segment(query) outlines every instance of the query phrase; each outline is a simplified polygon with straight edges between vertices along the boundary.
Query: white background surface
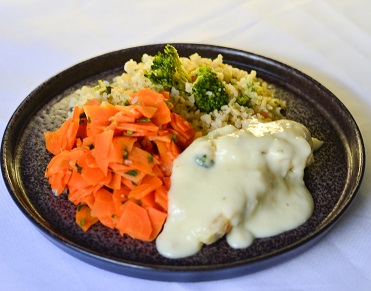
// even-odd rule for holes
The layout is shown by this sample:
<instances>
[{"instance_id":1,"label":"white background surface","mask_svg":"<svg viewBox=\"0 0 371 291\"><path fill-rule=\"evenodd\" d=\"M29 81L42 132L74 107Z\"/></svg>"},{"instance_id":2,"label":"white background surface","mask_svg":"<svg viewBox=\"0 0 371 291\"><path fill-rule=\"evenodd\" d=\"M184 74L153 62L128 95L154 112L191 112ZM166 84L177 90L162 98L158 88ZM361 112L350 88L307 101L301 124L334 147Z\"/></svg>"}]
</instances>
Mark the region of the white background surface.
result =
<instances>
[{"instance_id":1,"label":"white background surface","mask_svg":"<svg viewBox=\"0 0 371 291\"><path fill-rule=\"evenodd\" d=\"M363 134L367 154L371 153L370 127L371 112L371 1L366 0L320 1L311 0L279 1L275 0L227 1L196 0L180 1L161 0L153 1L131 0L82 1L0 0L0 130L1 136L9 119L23 99L40 84L53 75L77 63L98 55L123 48L146 44L173 42L207 43L245 50L273 58L296 68L316 79L333 92L348 108L356 120ZM240 290L371 290L371 201L370 164L367 163L364 181L358 197L350 209L332 231L316 245L294 259L258 273L226 280L200 283L177 283L155 282L127 277L102 270L82 262L67 254L49 242L25 217L15 205L1 180L0 185L0 290L143 290L148 288L154 290Z\"/></svg>"}]
</instances>

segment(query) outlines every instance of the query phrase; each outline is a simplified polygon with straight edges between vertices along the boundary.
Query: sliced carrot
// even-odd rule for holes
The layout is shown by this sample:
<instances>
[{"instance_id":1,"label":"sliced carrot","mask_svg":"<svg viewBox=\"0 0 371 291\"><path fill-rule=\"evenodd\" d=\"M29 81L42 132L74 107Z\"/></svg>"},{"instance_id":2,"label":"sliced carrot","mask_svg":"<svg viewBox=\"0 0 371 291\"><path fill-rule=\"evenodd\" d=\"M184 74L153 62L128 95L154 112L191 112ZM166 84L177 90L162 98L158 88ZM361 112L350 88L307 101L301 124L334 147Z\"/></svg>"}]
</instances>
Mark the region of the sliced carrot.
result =
<instances>
[{"instance_id":1,"label":"sliced carrot","mask_svg":"<svg viewBox=\"0 0 371 291\"><path fill-rule=\"evenodd\" d=\"M134 95L136 99L137 97L137 103L140 105L150 106L155 107L158 109L157 110L151 119L154 124L158 125L167 123L171 121L170 113L170 109L169 108L165 102L164 95L163 95L152 90L148 88L143 88L145 89L141 89L136 93Z\"/></svg>"},{"instance_id":2,"label":"sliced carrot","mask_svg":"<svg viewBox=\"0 0 371 291\"><path fill-rule=\"evenodd\" d=\"M112 170L117 172L121 174L122 176L127 178L135 183L137 183L135 178L142 172L145 174L154 175L152 169L156 162L153 156L149 153L137 147L133 147L128 156L128 158L123 164L117 163L110 163L109 166Z\"/></svg>"},{"instance_id":3,"label":"sliced carrot","mask_svg":"<svg viewBox=\"0 0 371 291\"><path fill-rule=\"evenodd\" d=\"M159 127L153 123L149 121L145 122L141 122L137 120L137 122L136 123L124 122L118 123L116 128L119 130L129 132L127 133L131 134L134 132L146 132L144 133L151 132L157 132L159 129Z\"/></svg>"},{"instance_id":4,"label":"sliced carrot","mask_svg":"<svg viewBox=\"0 0 371 291\"><path fill-rule=\"evenodd\" d=\"M139 239L147 242L150 238L153 230L152 226L147 210L131 200L128 200L125 204L122 214L116 226L116 227L122 235L126 234L135 239Z\"/></svg>"},{"instance_id":5,"label":"sliced carrot","mask_svg":"<svg viewBox=\"0 0 371 291\"><path fill-rule=\"evenodd\" d=\"M167 130L169 134L170 136L171 134L171 140L176 141L177 144L181 146L181 148L186 148L187 145L190 141L178 132L175 130L171 128L168 128Z\"/></svg>"},{"instance_id":6,"label":"sliced carrot","mask_svg":"<svg viewBox=\"0 0 371 291\"><path fill-rule=\"evenodd\" d=\"M89 136L85 137L82 141L82 146L87 147L90 149L93 149L95 145L95 135L91 136Z\"/></svg>"},{"instance_id":7,"label":"sliced carrot","mask_svg":"<svg viewBox=\"0 0 371 291\"><path fill-rule=\"evenodd\" d=\"M142 117L142 113L137 110L136 110L135 106L128 106L116 105L116 108L120 110L125 116L130 117L136 120L137 119L141 117Z\"/></svg>"},{"instance_id":8,"label":"sliced carrot","mask_svg":"<svg viewBox=\"0 0 371 291\"><path fill-rule=\"evenodd\" d=\"M81 140L85 138L87 135L87 123L85 119L82 123L80 118L80 121L77 133L76 132L76 137Z\"/></svg>"},{"instance_id":9,"label":"sliced carrot","mask_svg":"<svg viewBox=\"0 0 371 291\"><path fill-rule=\"evenodd\" d=\"M94 190L94 188L93 186L89 186L89 187L78 189L69 189L68 195L68 199L74 204L77 205L86 202L88 198L86 198L91 196Z\"/></svg>"},{"instance_id":10,"label":"sliced carrot","mask_svg":"<svg viewBox=\"0 0 371 291\"><path fill-rule=\"evenodd\" d=\"M85 231L86 231L93 225L97 222L98 222L98 218L91 216L91 212L90 208L86 205L80 205L77 207L75 219L77 224Z\"/></svg>"},{"instance_id":11,"label":"sliced carrot","mask_svg":"<svg viewBox=\"0 0 371 291\"><path fill-rule=\"evenodd\" d=\"M164 97L165 100L169 100L170 98L170 92L168 91L163 91L159 93Z\"/></svg>"},{"instance_id":12,"label":"sliced carrot","mask_svg":"<svg viewBox=\"0 0 371 291\"><path fill-rule=\"evenodd\" d=\"M106 102L101 102L100 106L92 105L82 105L85 112L87 120L86 132L87 136L93 136L100 133L104 131L106 127L110 125L111 122L110 119L112 117L120 110L114 106Z\"/></svg>"},{"instance_id":13,"label":"sliced carrot","mask_svg":"<svg viewBox=\"0 0 371 291\"><path fill-rule=\"evenodd\" d=\"M92 185L87 181L83 177L80 172L79 166L75 164L69 180L67 186L69 190L69 192L68 197L70 201L77 205L83 201L84 197L90 194L95 190L95 186Z\"/></svg>"},{"instance_id":14,"label":"sliced carrot","mask_svg":"<svg viewBox=\"0 0 371 291\"><path fill-rule=\"evenodd\" d=\"M110 228L114 228L116 223L117 218L115 205L113 200L112 193L103 188L100 188L95 194L95 200L93 205L92 206L91 210L91 214L93 217L97 217L102 224Z\"/></svg>"},{"instance_id":15,"label":"sliced carrot","mask_svg":"<svg viewBox=\"0 0 371 291\"><path fill-rule=\"evenodd\" d=\"M138 184L134 183L131 179L131 177L122 177L122 184L126 186L127 188L131 190L135 188L135 186L136 188Z\"/></svg>"},{"instance_id":16,"label":"sliced carrot","mask_svg":"<svg viewBox=\"0 0 371 291\"><path fill-rule=\"evenodd\" d=\"M149 174L153 174L152 168L154 164L155 166L155 161L152 154L147 152L148 151L143 150L138 147L134 147L130 152L128 158L128 160L132 161L135 165L139 164L143 165L140 170Z\"/></svg>"},{"instance_id":17,"label":"sliced carrot","mask_svg":"<svg viewBox=\"0 0 371 291\"><path fill-rule=\"evenodd\" d=\"M119 163L124 164L125 160L129 159L129 154L133 148L134 144L137 140L137 138L124 136L116 136L118 137L113 137L113 138L112 142L113 146L111 150L109 158L109 162Z\"/></svg>"},{"instance_id":18,"label":"sliced carrot","mask_svg":"<svg viewBox=\"0 0 371 291\"><path fill-rule=\"evenodd\" d=\"M119 109L115 106L107 102L103 102L99 105L101 106L93 105L83 105L83 108L87 118L89 124L90 123L102 124L107 124L107 126L110 122L110 118L114 116L115 114L119 112Z\"/></svg>"},{"instance_id":19,"label":"sliced carrot","mask_svg":"<svg viewBox=\"0 0 371 291\"><path fill-rule=\"evenodd\" d=\"M155 135L147 135L144 137L150 141L155 141L159 140L164 142L169 143L172 139L170 135L164 135L159 134Z\"/></svg>"},{"instance_id":20,"label":"sliced carrot","mask_svg":"<svg viewBox=\"0 0 371 291\"><path fill-rule=\"evenodd\" d=\"M141 199L148 194L154 191L163 184L162 180L155 176L152 177L151 177L145 182L144 182L133 189L132 189L128 195L128 199L133 198L138 200Z\"/></svg>"},{"instance_id":21,"label":"sliced carrot","mask_svg":"<svg viewBox=\"0 0 371 291\"><path fill-rule=\"evenodd\" d=\"M140 138L139 137L138 144L139 142L139 147L145 151L147 151L149 153L153 153L154 151L154 144L150 139L149 141L148 136L144 136Z\"/></svg>"},{"instance_id":22,"label":"sliced carrot","mask_svg":"<svg viewBox=\"0 0 371 291\"><path fill-rule=\"evenodd\" d=\"M128 188L132 189L141 184L141 183L143 179L147 174L146 173L134 170L132 171L137 171L132 173L130 173L130 171L123 174L122 175L122 183L128 187ZM133 173L134 173L136 174L134 175Z\"/></svg>"},{"instance_id":23,"label":"sliced carrot","mask_svg":"<svg viewBox=\"0 0 371 291\"><path fill-rule=\"evenodd\" d=\"M52 132L45 132L44 135L46 142L46 147L48 151L55 155L56 155L62 151L67 150L71 150L75 143L77 134L79 127L79 120L80 122L79 113L79 109L76 105L73 112L73 116L68 119L63 123L61 127L56 130Z\"/></svg>"},{"instance_id":24,"label":"sliced carrot","mask_svg":"<svg viewBox=\"0 0 371 291\"><path fill-rule=\"evenodd\" d=\"M77 148L70 151L64 151L57 155L53 157L48 166L45 175L46 178L48 178L52 188L56 193L58 195L62 193L67 186L70 180L73 170L76 166L76 162L84 153L84 149Z\"/></svg>"},{"instance_id":25,"label":"sliced carrot","mask_svg":"<svg viewBox=\"0 0 371 291\"><path fill-rule=\"evenodd\" d=\"M130 191L130 189L128 188L123 184L122 183L120 189L114 189L112 194L112 198L115 206L115 211L119 217L121 214L120 210L122 205L128 200L127 196Z\"/></svg>"},{"instance_id":26,"label":"sliced carrot","mask_svg":"<svg viewBox=\"0 0 371 291\"><path fill-rule=\"evenodd\" d=\"M68 199L77 206L76 221L85 232L97 221L110 228L117 229L122 235L126 234L136 239L151 241L155 239L161 230L166 219L168 204L168 192L170 188L172 167L173 161L180 153L197 135L190 123L178 115L170 111L173 105L169 102L169 92L156 92L146 88L132 95L131 104L127 106L115 105L93 99L89 100L81 108L75 107L73 114L57 131L44 133L48 150L55 155L49 163L45 173L54 192L59 195L68 189Z\"/></svg>"},{"instance_id":27,"label":"sliced carrot","mask_svg":"<svg viewBox=\"0 0 371 291\"><path fill-rule=\"evenodd\" d=\"M157 165L154 165L152 169L155 176L156 176L163 180L164 179L164 175L159 166L159 164L155 164Z\"/></svg>"},{"instance_id":28,"label":"sliced carrot","mask_svg":"<svg viewBox=\"0 0 371 291\"><path fill-rule=\"evenodd\" d=\"M111 174L111 180L107 183L104 185L111 189L115 190L116 189L120 189L121 187L121 175L119 173L113 172Z\"/></svg>"},{"instance_id":29,"label":"sliced carrot","mask_svg":"<svg viewBox=\"0 0 371 291\"><path fill-rule=\"evenodd\" d=\"M86 129L86 135L89 136L94 136L104 131L105 130L107 126L105 125L101 125L94 123L88 123Z\"/></svg>"},{"instance_id":30,"label":"sliced carrot","mask_svg":"<svg viewBox=\"0 0 371 291\"><path fill-rule=\"evenodd\" d=\"M59 154L53 157L49 163L45 172L45 176L46 178L50 177L54 174L59 173L64 173L69 170L71 170L70 162L71 158L70 159L71 153L68 151L64 151Z\"/></svg>"},{"instance_id":31,"label":"sliced carrot","mask_svg":"<svg viewBox=\"0 0 371 291\"><path fill-rule=\"evenodd\" d=\"M158 207L155 200L155 194L153 191L145 195L145 196L138 200L138 204L143 207L147 209L149 207L158 208Z\"/></svg>"},{"instance_id":32,"label":"sliced carrot","mask_svg":"<svg viewBox=\"0 0 371 291\"><path fill-rule=\"evenodd\" d=\"M186 119L175 113L171 113L171 119L170 123L173 128L182 135L188 140L192 139L195 133L195 131L192 126Z\"/></svg>"},{"instance_id":33,"label":"sliced carrot","mask_svg":"<svg viewBox=\"0 0 371 291\"><path fill-rule=\"evenodd\" d=\"M95 201L94 191L89 194L84 196L80 204L85 204L91 209Z\"/></svg>"},{"instance_id":34,"label":"sliced carrot","mask_svg":"<svg viewBox=\"0 0 371 291\"><path fill-rule=\"evenodd\" d=\"M158 109L157 107L151 106L142 106L138 105L134 107L139 112L145 117L148 118L152 118Z\"/></svg>"},{"instance_id":35,"label":"sliced carrot","mask_svg":"<svg viewBox=\"0 0 371 291\"><path fill-rule=\"evenodd\" d=\"M61 173L57 173L51 176L50 176L48 180L51 186L51 187L56 195L59 195L64 192L67 188L66 188L71 175L71 172L65 172L67 173L62 172Z\"/></svg>"},{"instance_id":36,"label":"sliced carrot","mask_svg":"<svg viewBox=\"0 0 371 291\"><path fill-rule=\"evenodd\" d=\"M108 167L110 154L112 146L112 142L114 133L112 130L107 130L95 136L95 145L93 150L92 148L92 154L94 157L99 167L103 172L103 173L107 174Z\"/></svg>"},{"instance_id":37,"label":"sliced carrot","mask_svg":"<svg viewBox=\"0 0 371 291\"><path fill-rule=\"evenodd\" d=\"M84 106L100 106L101 102L102 101L97 100L99 99L93 98L89 100L84 103Z\"/></svg>"},{"instance_id":38,"label":"sliced carrot","mask_svg":"<svg viewBox=\"0 0 371 291\"><path fill-rule=\"evenodd\" d=\"M114 131L115 135L117 135L121 133L117 128L118 124L116 121L111 121L109 125L104 129L106 130L110 130Z\"/></svg>"},{"instance_id":39,"label":"sliced carrot","mask_svg":"<svg viewBox=\"0 0 371 291\"><path fill-rule=\"evenodd\" d=\"M166 212L168 209L168 190L166 186L164 185L163 185L159 187L155 190L155 198L154 198L156 203L159 204Z\"/></svg>"},{"instance_id":40,"label":"sliced carrot","mask_svg":"<svg viewBox=\"0 0 371 291\"><path fill-rule=\"evenodd\" d=\"M158 235L162 229L164 224L167 217L167 215L166 213L152 207L148 207L147 210L148 215L149 215L152 226L152 232L148 240L151 241L153 241Z\"/></svg>"},{"instance_id":41,"label":"sliced carrot","mask_svg":"<svg viewBox=\"0 0 371 291\"><path fill-rule=\"evenodd\" d=\"M92 155L92 151L86 151L84 154L79 157L76 162L76 166L78 167L78 172L81 176L89 185L96 186L101 181L105 179L106 175L98 166L98 165L95 161L94 157Z\"/></svg>"},{"instance_id":42,"label":"sliced carrot","mask_svg":"<svg viewBox=\"0 0 371 291\"><path fill-rule=\"evenodd\" d=\"M129 117L125 111L120 111L115 114L115 115L110 118L109 119L110 122L112 122L114 121L118 123L126 122L133 123L136 121L136 117L130 116ZM140 115L138 113L138 119Z\"/></svg>"},{"instance_id":43,"label":"sliced carrot","mask_svg":"<svg viewBox=\"0 0 371 291\"><path fill-rule=\"evenodd\" d=\"M169 175L168 177L164 177L162 178L165 186L166 186L169 191L171 184L171 178Z\"/></svg>"},{"instance_id":44,"label":"sliced carrot","mask_svg":"<svg viewBox=\"0 0 371 291\"><path fill-rule=\"evenodd\" d=\"M76 140L75 144L76 148L78 148L82 146L82 142L81 138L76 138Z\"/></svg>"},{"instance_id":45,"label":"sliced carrot","mask_svg":"<svg viewBox=\"0 0 371 291\"><path fill-rule=\"evenodd\" d=\"M168 153L170 156L173 161L180 153L181 152L177 144L173 141L171 141L171 142L167 144L169 152Z\"/></svg>"},{"instance_id":46,"label":"sliced carrot","mask_svg":"<svg viewBox=\"0 0 371 291\"><path fill-rule=\"evenodd\" d=\"M160 168L164 174L166 176L170 176L172 171L173 157L174 156L169 153L169 148L168 144L162 141L157 140L155 142L157 146L160 158Z\"/></svg>"}]
</instances>

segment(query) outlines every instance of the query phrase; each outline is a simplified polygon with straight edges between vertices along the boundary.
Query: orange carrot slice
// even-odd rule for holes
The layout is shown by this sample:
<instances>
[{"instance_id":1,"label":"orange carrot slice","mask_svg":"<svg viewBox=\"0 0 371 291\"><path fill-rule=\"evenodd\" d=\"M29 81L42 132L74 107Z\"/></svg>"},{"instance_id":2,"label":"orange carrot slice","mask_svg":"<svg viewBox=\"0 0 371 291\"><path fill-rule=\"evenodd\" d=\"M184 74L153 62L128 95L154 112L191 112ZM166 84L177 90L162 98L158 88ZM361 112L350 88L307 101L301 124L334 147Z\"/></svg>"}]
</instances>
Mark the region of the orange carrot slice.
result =
<instances>
[{"instance_id":1,"label":"orange carrot slice","mask_svg":"<svg viewBox=\"0 0 371 291\"><path fill-rule=\"evenodd\" d=\"M117 218L115 205L113 200L112 193L103 188L100 188L95 194L95 200L93 206L92 204L91 212L91 216L96 217L97 217L102 224L110 228L114 228L116 223Z\"/></svg>"},{"instance_id":2,"label":"orange carrot slice","mask_svg":"<svg viewBox=\"0 0 371 291\"><path fill-rule=\"evenodd\" d=\"M164 185L163 185L159 187L155 190L155 202L163 208L165 212L166 211L168 210L168 190L166 186Z\"/></svg>"},{"instance_id":3,"label":"orange carrot slice","mask_svg":"<svg viewBox=\"0 0 371 291\"><path fill-rule=\"evenodd\" d=\"M113 137L112 144L113 146L111 150L109 158L109 162L114 163L124 164L127 159L129 158L129 154L133 148L134 144L137 140L137 138L124 136L115 136L117 137Z\"/></svg>"},{"instance_id":4,"label":"orange carrot slice","mask_svg":"<svg viewBox=\"0 0 371 291\"><path fill-rule=\"evenodd\" d=\"M92 154L94 157L99 167L103 172L106 176L107 173L109 161L110 154L112 146L112 142L114 133L115 132L111 130L107 130L95 136L95 145L93 150L92 148Z\"/></svg>"},{"instance_id":5,"label":"orange carrot slice","mask_svg":"<svg viewBox=\"0 0 371 291\"><path fill-rule=\"evenodd\" d=\"M173 156L175 155L170 154L169 149L169 144L159 140L156 140L155 142L157 146L159 152L160 160L160 168L164 174L166 176L170 176L172 172Z\"/></svg>"},{"instance_id":6,"label":"orange carrot slice","mask_svg":"<svg viewBox=\"0 0 371 291\"><path fill-rule=\"evenodd\" d=\"M148 207L147 210L148 215L150 218L150 219L152 226L152 232L149 238L148 237L148 241L153 241L158 235L162 229L164 224L167 217L167 214L159 210L152 207Z\"/></svg>"},{"instance_id":7,"label":"orange carrot slice","mask_svg":"<svg viewBox=\"0 0 371 291\"><path fill-rule=\"evenodd\" d=\"M56 130L52 132L45 132L44 135L46 142L46 147L48 151L55 155L65 150L71 150L76 142L76 137L79 127L79 120L80 122L79 113L79 109L76 105L73 112L73 116L63 123L61 127Z\"/></svg>"},{"instance_id":8,"label":"orange carrot slice","mask_svg":"<svg viewBox=\"0 0 371 291\"><path fill-rule=\"evenodd\" d=\"M87 136L93 136L100 133L104 131L106 127L110 125L110 118L120 111L113 105L106 102L102 102L99 106L95 105L84 105L83 108L86 115L87 121L86 132Z\"/></svg>"},{"instance_id":9,"label":"orange carrot slice","mask_svg":"<svg viewBox=\"0 0 371 291\"><path fill-rule=\"evenodd\" d=\"M128 195L128 199L133 198L138 200L141 199L150 193L154 191L163 184L162 180L155 176L151 177L145 182L132 189Z\"/></svg>"},{"instance_id":10,"label":"orange carrot slice","mask_svg":"<svg viewBox=\"0 0 371 291\"><path fill-rule=\"evenodd\" d=\"M117 224L116 227L122 235L126 234L133 238L145 241L149 240L153 230L152 226L147 210L131 200L128 200L125 205L123 212L120 219Z\"/></svg>"},{"instance_id":11,"label":"orange carrot slice","mask_svg":"<svg viewBox=\"0 0 371 291\"><path fill-rule=\"evenodd\" d=\"M86 231L93 225L97 222L98 222L98 218L91 216L91 212L90 208L86 205L80 205L77 207L75 219L77 224L85 231Z\"/></svg>"},{"instance_id":12,"label":"orange carrot slice","mask_svg":"<svg viewBox=\"0 0 371 291\"><path fill-rule=\"evenodd\" d=\"M142 106L138 105L134 107L136 108L135 109L141 113L144 117L148 118L152 118L158 109L157 107L151 106Z\"/></svg>"},{"instance_id":13,"label":"orange carrot slice","mask_svg":"<svg viewBox=\"0 0 371 291\"><path fill-rule=\"evenodd\" d=\"M175 113L171 113L171 119L170 123L174 130L175 130L178 132L188 140L192 139L195 133L195 132L191 124L185 119L179 115Z\"/></svg>"},{"instance_id":14,"label":"orange carrot slice","mask_svg":"<svg viewBox=\"0 0 371 291\"><path fill-rule=\"evenodd\" d=\"M88 123L94 123L104 125L108 125L110 121L110 118L114 116L115 114L119 112L119 109L117 108L113 105L107 102L103 102L99 105L101 106L93 105L83 105L83 108L88 120Z\"/></svg>"},{"instance_id":15,"label":"orange carrot slice","mask_svg":"<svg viewBox=\"0 0 371 291\"><path fill-rule=\"evenodd\" d=\"M170 110L165 101L164 95L160 93L155 92L148 88L143 88L145 89L140 89L137 93L133 94L134 98L133 99L137 98L137 103L134 104L136 104L154 107L158 108L157 109L157 110L151 119L154 124L159 125L169 123L171 120L170 114Z\"/></svg>"},{"instance_id":16,"label":"orange carrot slice","mask_svg":"<svg viewBox=\"0 0 371 291\"><path fill-rule=\"evenodd\" d=\"M143 133L143 135L145 135L150 132L157 132L159 129L160 128L153 123L151 122L139 122L137 123L121 123L117 124L117 129L123 131L125 131L127 134L132 135L132 133L137 132Z\"/></svg>"}]
</instances>

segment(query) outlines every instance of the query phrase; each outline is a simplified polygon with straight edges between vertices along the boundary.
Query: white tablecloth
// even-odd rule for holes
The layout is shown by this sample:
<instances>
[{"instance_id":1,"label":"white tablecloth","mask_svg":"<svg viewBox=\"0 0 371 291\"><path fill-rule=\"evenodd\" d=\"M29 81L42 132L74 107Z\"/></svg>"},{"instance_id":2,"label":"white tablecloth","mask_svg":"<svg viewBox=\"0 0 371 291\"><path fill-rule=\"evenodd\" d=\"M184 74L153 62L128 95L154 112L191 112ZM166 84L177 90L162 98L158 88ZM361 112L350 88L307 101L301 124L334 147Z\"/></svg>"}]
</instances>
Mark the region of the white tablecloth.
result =
<instances>
[{"instance_id":1,"label":"white tablecloth","mask_svg":"<svg viewBox=\"0 0 371 291\"><path fill-rule=\"evenodd\" d=\"M371 153L370 123L371 119L371 3L367 0L305 0L289 1L263 0L259 1L237 0L227 1L195 0L181 1L159 0L155 1L131 0L82 1L2 0L0 4L0 133L2 134L10 117L20 103L34 88L53 75L79 62L98 55L123 48L146 44L176 42L207 43L245 50L273 58L296 68L316 79L333 92L348 108L356 120L363 134L367 154ZM358 198L336 227L316 245L293 259L257 273L226 280L198 283L172 283L143 280L108 272L85 263L69 255L52 244L29 222L11 199L2 179L0 183L0 290L146 290L221 290L371 290L371 183L369 177L371 171L369 162Z\"/></svg>"}]
</instances>

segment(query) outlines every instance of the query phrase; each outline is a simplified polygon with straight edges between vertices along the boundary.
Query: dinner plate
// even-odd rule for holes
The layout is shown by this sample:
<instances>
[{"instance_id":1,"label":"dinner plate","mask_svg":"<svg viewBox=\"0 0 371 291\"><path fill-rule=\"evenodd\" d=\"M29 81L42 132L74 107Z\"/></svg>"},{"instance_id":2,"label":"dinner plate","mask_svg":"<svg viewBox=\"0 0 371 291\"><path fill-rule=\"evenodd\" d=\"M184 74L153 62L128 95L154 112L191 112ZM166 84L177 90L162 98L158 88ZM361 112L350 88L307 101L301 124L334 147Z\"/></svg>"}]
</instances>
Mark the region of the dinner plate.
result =
<instances>
[{"instance_id":1,"label":"dinner plate","mask_svg":"<svg viewBox=\"0 0 371 291\"><path fill-rule=\"evenodd\" d=\"M325 235L342 216L356 196L363 177L365 160L364 144L358 126L348 110L334 95L317 81L297 70L282 63L263 56L244 51L223 47L200 44L189 44L180 43L174 44L181 56L189 56L196 52L203 57L214 58L219 54L223 55L224 62L245 70L257 70L257 75L275 87L276 96L287 101L286 117L295 120L308 127L313 136L323 141L323 145L314 155L316 160L305 172L305 182L313 197L315 205L313 215L305 224L293 230L268 238L257 239L250 247L243 249L231 249L224 238L213 244L205 247L196 255L181 259L169 259L161 256L157 251L154 242L142 242L120 235L117 231L95 224L86 234L75 223L75 206L67 200L66 195L58 197L54 196L44 175L46 167L51 158L45 147L43 132L56 129L67 117L70 94L85 84L95 84L100 78L109 80L123 72L124 63L131 59L139 61L144 53L153 55L164 48L165 44L148 45L124 49L99 56L75 65L52 77L38 87L26 97L11 117L2 140L1 167L5 183L11 196L24 215L53 243L68 253L86 262L101 268L129 276L153 280L172 281L197 281L216 280L249 274L274 265L296 256L310 247Z\"/></svg>"}]
</instances>

